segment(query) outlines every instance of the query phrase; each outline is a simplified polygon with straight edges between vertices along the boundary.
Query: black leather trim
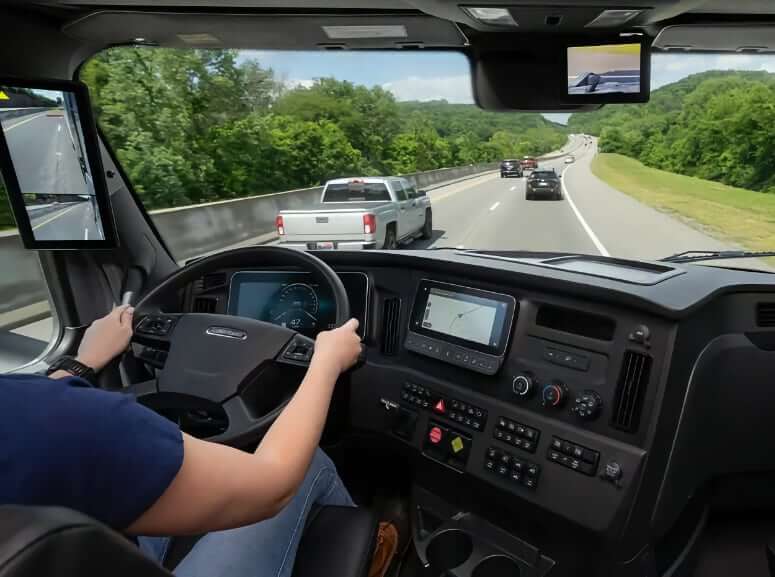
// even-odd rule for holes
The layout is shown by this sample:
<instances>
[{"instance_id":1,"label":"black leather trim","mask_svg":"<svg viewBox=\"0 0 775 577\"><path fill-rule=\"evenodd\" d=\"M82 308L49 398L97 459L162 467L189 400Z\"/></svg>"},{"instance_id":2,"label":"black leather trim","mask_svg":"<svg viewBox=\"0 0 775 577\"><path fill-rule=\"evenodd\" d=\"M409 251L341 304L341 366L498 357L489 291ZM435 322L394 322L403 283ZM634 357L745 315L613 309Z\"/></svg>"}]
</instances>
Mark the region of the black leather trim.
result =
<instances>
[{"instance_id":1,"label":"black leather trim","mask_svg":"<svg viewBox=\"0 0 775 577\"><path fill-rule=\"evenodd\" d=\"M300 543L292 577L366 577L370 566L376 541L377 521L373 513L366 509L347 507L324 506L320 508L307 527Z\"/></svg>"}]
</instances>

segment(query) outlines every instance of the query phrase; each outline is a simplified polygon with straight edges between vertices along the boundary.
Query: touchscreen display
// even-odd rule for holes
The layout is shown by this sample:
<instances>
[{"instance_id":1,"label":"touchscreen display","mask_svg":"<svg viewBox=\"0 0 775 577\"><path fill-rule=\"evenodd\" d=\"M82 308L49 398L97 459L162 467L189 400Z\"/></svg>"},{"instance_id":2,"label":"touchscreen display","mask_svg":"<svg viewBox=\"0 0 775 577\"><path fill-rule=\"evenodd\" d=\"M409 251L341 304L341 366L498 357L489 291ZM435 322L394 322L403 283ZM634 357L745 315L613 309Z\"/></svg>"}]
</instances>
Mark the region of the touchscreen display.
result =
<instances>
[{"instance_id":1,"label":"touchscreen display","mask_svg":"<svg viewBox=\"0 0 775 577\"><path fill-rule=\"evenodd\" d=\"M490 347L498 347L506 315L507 305L500 301L463 293L432 287L429 292L424 311L422 325L424 329L440 333L463 340L475 342Z\"/></svg>"},{"instance_id":2,"label":"touchscreen display","mask_svg":"<svg viewBox=\"0 0 775 577\"><path fill-rule=\"evenodd\" d=\"M636 94L641 92L641 45L637 43L625 44L596 45L586 46L573 46L567 48L567 65L568 95L627 94Z\"/></svg>"}]
</instances>

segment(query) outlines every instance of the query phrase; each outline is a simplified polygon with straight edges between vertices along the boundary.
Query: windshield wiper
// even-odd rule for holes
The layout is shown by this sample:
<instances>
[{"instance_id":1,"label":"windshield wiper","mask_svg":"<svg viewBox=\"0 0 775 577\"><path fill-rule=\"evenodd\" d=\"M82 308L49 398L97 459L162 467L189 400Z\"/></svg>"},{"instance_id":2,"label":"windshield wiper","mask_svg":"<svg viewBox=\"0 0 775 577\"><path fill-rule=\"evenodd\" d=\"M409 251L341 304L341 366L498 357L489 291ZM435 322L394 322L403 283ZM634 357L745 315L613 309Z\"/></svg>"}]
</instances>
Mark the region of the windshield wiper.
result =
<instances>
[{"instance_id":1,"label":"windshield wiper","mask_svg":"<svg viewBox=\"0 0 775 577\"><path fill-rule=\"evenodd\" d=\"M678 253L658 260L665 262L682 263L696 262L713 260L751 258L768 257L775 256L775 251L756 251L734 250L712 251L693 251L695 250Z\"/></svg>"}]
</instances>

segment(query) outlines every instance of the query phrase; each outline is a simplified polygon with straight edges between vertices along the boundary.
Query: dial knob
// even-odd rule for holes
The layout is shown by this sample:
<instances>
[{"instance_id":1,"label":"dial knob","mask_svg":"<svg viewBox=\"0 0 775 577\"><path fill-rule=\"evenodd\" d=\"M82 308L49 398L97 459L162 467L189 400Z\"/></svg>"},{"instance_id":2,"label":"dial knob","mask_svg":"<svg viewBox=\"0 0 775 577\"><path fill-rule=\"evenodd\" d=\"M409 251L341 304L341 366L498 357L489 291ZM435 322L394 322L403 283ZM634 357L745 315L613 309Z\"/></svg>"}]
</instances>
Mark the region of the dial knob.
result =
<instances>
[{"instance_id":1,"label":"dial knob","mask_svg":"<svg viewBox=\"0 0 775 577\"><path fill-rule=\"evenodd\" d=\"M573 413L583 420L593 420L597 418L602 408L602 400L598 394L594 391L586 390L576 396L571 412Z\"/></svg>"},{"instance_id":2,"label":"dial knob","mask_svg":"<svg viewBox=\"0 0 775 577\"><path fill-rule=\"evenodd\" d=\"M567 389L564 384L558 381L553 382L553 383L545 385L542 391L542 405L546 408L558 408L563 404L567 395Z\"/></svg>"},{"instance_id":3,"label":"dial knob","mask_svg":"<svg viewBox=\"0 0 775 577\"><path fill-rule=\"evenodd\" d=\"M522 398L526 398L533 394L534 382L532 376L527 374L519 374L513 380L512 387L514 394Z\"/></svg>"}]
</instances>

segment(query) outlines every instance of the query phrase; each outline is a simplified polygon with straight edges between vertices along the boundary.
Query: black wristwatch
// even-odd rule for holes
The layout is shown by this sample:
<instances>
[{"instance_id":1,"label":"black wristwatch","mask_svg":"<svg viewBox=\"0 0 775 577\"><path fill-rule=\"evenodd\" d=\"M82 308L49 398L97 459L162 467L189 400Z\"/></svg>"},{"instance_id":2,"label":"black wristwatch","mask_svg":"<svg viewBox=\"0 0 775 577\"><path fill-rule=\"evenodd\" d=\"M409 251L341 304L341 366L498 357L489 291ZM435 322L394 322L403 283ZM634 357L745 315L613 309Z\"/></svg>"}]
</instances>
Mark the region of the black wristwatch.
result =
<instances>
[{"instance_id":1,"label":"black wristwatch","mask_svg":"<svg viewBox=\"0 0 775 577\"><path fill-rule=\"evenodd\" d=\"M97 376L94 369L82 363L70 356L62 356L55 360L46 371L46 375L49 376L57 371L62 370L87 381L94 387L97 383Z\"/></svg>"}]
</instances>

